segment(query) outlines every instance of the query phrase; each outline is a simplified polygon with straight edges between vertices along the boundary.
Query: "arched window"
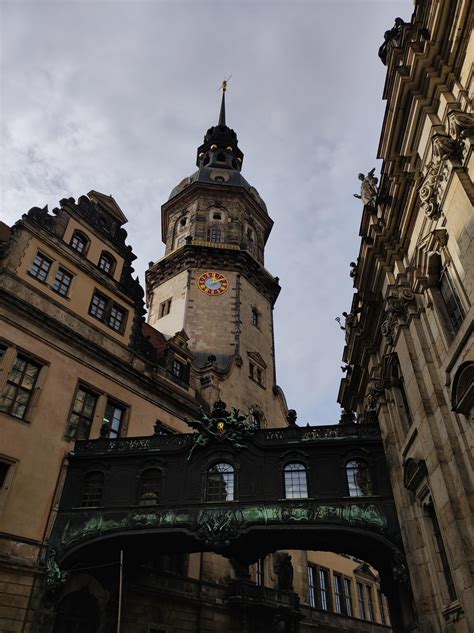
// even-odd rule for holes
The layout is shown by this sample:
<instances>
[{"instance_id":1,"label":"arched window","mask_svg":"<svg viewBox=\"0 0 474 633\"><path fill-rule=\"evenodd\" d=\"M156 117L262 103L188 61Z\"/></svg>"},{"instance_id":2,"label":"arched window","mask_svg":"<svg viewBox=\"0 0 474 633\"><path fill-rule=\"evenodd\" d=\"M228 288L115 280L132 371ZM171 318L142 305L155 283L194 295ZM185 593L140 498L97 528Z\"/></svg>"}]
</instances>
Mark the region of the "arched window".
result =
<instances>
[{"instance_id":1,"label":"arched window","mask_svg":"<svg viewBox=\"0 0 474 633\"><path fill-rule=\"evenodd\" d=\"M87 252L89 244L89 240L81 231L75 230L72 237L70 242L70 246L78 253L83 255Z\"/></svg>"},{"instance_id":2,"label":"arched window","mask_svg":"<svg viewBox=\"0 0 474 633\"><path fill-rule=\"evenodd\" d=\"M346 465L346 473L348 492L349 496L354 497L369 496L373 494L370 479L368 464L364 460L358 459L350 460Z\"/></svg>"},{"instance_id":3,"label":"arched window","mask_svg":"<svg viewBox=\"0 0 474 633\"><path fill-rule=\"evenodd\" d=\"M221 231L218 227L214 226L208 230L208 241L216 243L220 243L221 241Z\"/></svg>"},{"instance_id":4,"label":"arched window","mask_svg":"<svg viewBox=\"0 0 474 633\"><path fill-rule=\"evenodd\" d=\"M290 499L297 499L308 498L308 493L306 469L305 464L298 462L287 463L284 469L285 498Z\"/></svg>"},{"instance_id":5,"label":"arched window","mask_svg":"<svg viewBox=\"0 0 474 633\"><path fill-rule=\"evenodd\" d=\"M234 469L229 463L219 463L212 466L208 469L207 478L206 501L234 501L234 486L235 480Z\"/></svg>"},{"instance_id":6,"label":"arched window","mask_svg":"<svg viewBox=\"0 0 474 633\"><path fill-rule=\"evenodd\" d=\"M150 468L142 471L140 478L139 501L139 505L154 505L158 503L160 498L162 486L162 471L157 468Z\"/></svg>"},{"instance_id":7,"label":"arched window","mask_svg":"<svg viewBox=\"0 0 474 633\"><path fill-rule=\"evenodd\" d=\"M99 471L95 471L87 473L84 479L84 482L81 501L81 507L97 507L101 505L104 486L105 477L103 473Z\"/></svg>"},{"instance_id":8,"label":"arched window","mask_svg":"<svg viewBox=\"0 0 474 633\"><path fill-rule=\"evenodd\" d=\"M101 254L98 265L99 269L110 275L114 273L116 262L113 256L108 253L104 251Z\"/></svg>"}]
</instances>

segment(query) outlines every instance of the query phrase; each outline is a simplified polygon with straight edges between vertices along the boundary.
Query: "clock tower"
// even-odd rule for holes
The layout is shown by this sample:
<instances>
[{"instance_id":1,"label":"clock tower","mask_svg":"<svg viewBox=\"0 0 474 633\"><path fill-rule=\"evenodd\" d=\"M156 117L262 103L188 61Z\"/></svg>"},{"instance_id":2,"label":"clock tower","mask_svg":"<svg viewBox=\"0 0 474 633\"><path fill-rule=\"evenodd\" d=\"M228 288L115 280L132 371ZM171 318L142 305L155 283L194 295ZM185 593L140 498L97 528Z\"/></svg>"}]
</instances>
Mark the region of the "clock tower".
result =
<instances>
[{"instance_id":1,"label":"clock tower","mask_svg":"<svg viewBox=\"0 0 474 633\"><path fill-rule=\"evenodd\" d=\"M225 82L218 124L208 130L197 152L197 171L182 180L172 191L168 200L162 207L162 238L166 246L164 257L150 266L146 274L147 299L149 311L148 323L169 338L184 330L188 338L187 345L194 356L193 367L202 396L211 404L219 398L253 416L260 426L286 426L287 407L282 391L276 384L273 321L273 307L280 290L279 281L264 268L264 249L273 224L264 202L255 188L246 181L241 172L244 155L239 148L236 133L226 125Z\"/></svg>"}]
</instances>

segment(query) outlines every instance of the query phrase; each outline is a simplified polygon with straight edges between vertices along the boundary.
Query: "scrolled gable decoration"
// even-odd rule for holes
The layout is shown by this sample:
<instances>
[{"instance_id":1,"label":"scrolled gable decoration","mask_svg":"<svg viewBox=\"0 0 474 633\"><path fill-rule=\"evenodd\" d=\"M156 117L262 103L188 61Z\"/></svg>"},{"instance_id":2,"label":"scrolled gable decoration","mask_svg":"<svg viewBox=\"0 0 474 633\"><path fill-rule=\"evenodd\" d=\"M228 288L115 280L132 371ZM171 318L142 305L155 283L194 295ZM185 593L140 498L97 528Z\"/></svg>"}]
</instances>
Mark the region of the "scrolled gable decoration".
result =
<instances>
[{"instance_id":1,"label":"scrolled gable decoration","mask_svg":"<svg viewBox=\"0 0 474 633\"><path fill-rule=\"evenodd\" d=\"M432 157L427 167L427 172L421 184L419 191L419 195L421 203L420 207L429 218L438 219L441 214L441 202L447 181L451 172L452 166L450 162L460 166L463 154L463 143L447 135L438 133L432 136Z\"/></svg>"}]
</instances>

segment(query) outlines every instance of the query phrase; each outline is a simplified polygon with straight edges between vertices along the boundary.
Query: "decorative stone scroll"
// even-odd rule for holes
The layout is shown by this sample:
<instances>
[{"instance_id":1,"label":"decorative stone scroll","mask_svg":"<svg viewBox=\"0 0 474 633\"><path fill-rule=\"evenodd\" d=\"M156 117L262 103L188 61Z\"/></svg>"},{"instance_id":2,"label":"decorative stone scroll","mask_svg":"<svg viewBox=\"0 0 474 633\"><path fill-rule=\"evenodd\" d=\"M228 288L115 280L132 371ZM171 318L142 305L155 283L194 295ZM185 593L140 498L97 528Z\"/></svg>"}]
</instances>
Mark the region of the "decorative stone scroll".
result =
<instances>
[{"instance_id":1,"label":"decorative stone scroll","mask_svg":"<svg viewBox=\"0 0 474 633\"><path fill-rule=\"evenodd\" d=\"M433 219L438 219L441 214L441 201L452 167L448 161L461 164L463 152L463 143L444 134L435 134L432 138L432 157L428 167L427 172L419 190L419 195L421 203L421 208L427 216Z\"/></svg>"},{"instance_id":2,"label":"decorative stone scroll","mask_svg":"<svg viewBox=\"0 0 474 633\"><path fill-rule=\"evenodd\" d=\"M406 318L408 314L408 305L415 300L415 293L409 288L405 286L401 286L396 289L396 294L387 298L387 307L384 320L381 326L381 333L386 338L389 345L393 346L395 341L399 326Z\"/></svg>"},{"instance_id":3,"label":"decorative stone scroll","mask_svg":"<svg viewBox=\"0 0 474 633\"><path fill-rule=\"evenodd\" d=\"M457 111L452 111L448 114L449 128L449 135L458 141L462 141L467 138L474 135L474 113L468 113Z\"/></svg>"}]
</instances>

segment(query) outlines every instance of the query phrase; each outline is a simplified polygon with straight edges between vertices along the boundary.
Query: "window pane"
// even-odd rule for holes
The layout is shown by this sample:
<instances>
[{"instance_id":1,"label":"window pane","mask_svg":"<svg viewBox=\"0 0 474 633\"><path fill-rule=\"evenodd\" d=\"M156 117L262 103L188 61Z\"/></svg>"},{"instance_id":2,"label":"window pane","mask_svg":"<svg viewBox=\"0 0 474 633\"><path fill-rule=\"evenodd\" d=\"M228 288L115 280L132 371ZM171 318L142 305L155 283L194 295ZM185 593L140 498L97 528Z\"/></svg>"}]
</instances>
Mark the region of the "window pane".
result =
<instances>
[{"instance_id":1,"label":"window pane","mask_svg":"<svg viewBox=\"0 0 474 633\"><path fill-rule=\"evenodd\" d=\"M98 294L94 294L91 304L90 309L90 314L97 317L98 319L102 319L106 308L107 303L105 299Z\"/></svg>"},{"instance_id":2,"label":"window pane","mask_svg":"<svg viewBox=\"0 0 474 633\"><path fill-rule=\"evenodd\" d=\"M83 492L81 502L81 507L95 507L100 506L102 498L105 476L100 472L94 472L86 475L84 482Z\"/></svg>"},{"instance_id":3,"label":"window pane","mask_svg":"<svg viewBox=\"0 0 474 633\"><path fill-rule=\"evenodd\" d=\"M63 296L67 296L71 283L72 279L72 275L62 268L59 268L56 274L55 280L53 285L53 289L61 295Z\"/></svg>"},{"instance_id":4,"label":"window pane","mask_svg":"<svg viewBox=\"0 0 474 633\"><path fill-rule=\"evenodd\" d=\"M116 305L114 303L112 306L108 324L113 330L120 331L122 328L122 324L124 320L124 311Z\"/></svg>"},{"instance_id":5,"label":"window pane","mask_svg":"<svg viewBox=\"0 0 474 633\"><path fill-rule=\"evenodd\" d=\"M153 505L158 503L161 492L162 480L162 472L158 469L147 469L142 474L140 480L140 486L139 505Z\"/></svg>"},{"instance_id":6,"label":"window pane","mask_svg":"<svg viewBox=\"0 0 474 633\"><path fill-rule=\"evenodd\" d=\"M109 428L108 437L112 438L116 438L120 435L120 431L122 420L125 410L124 408L110 401L107 404L104 418L104 422L108 422Z\"/></svg>"},{"instance_id":7,"label":"window pane","mask_svg":"<svg viewBox=\"0 0 474 633\"><path fill-rule=\"evenodd\" d=\"M70 243L71 247L79 253L82 254L85 252L87 246L88 240L80 233L76 231L73 235L72 239Z\"/></svg>"},{"instance_id":8,"label":"window pane","mask_svg":"<svg viewBox=\"0 0 474 633\"><path fill-rule=\"evenodd\" d=\"M102 254L99 261L99 268L108 274L110 274L113 272L115 261L111 256L105 253L102 253Z\"/></svg>"},{"instance_id":9,"label":"window pane","mask_svg":"<svg viewBox=\"0 0 474 633\"><path fill-rule=\"evenodd\" d=\"M73 404L72 411L65 434L67 438L87 439L88 437L93 418L97 396L80 386L76 393L75 400Z\"/></svg>"},{"instance_id":10,"label":"window pane","mask_svg":"<svg viewBox=\"0 0 474 633\"><path fill-rule=\"evenodd\" d=\"M30 270L30 274L37 279L42 282L46 280L48 273L52 263L52 260L40 253L38 253L35 258L31 269Z\"/></svg>"},{"instance_id":11,"label":"window pane","mask_svg":"<svg viewBox=\"0 0 474 633\"><path fill-rule=\"evenodd\" d=\"M286 465L284 470L285 490L285 497L288 499L299 499L308 497L306 470L305 466L300 463L292 463Z\"/></svg>"},{"instance_id":12,"label":"window pane","mask_svg":"<svg viewBox=\"0 0 474 633\"><path fill-rule=\"evenodd\" d=\"M0 410L7 412L16 417L23 419L25 414L36 383L40 368L40 366L21 356L17 356L15 360L0 399Z\"/></svg>"},{"instance_id":13,"label":"window pane","mask_svg":"<svg viewBox=\"0 0 474 633\"><path fill-rule=\"evenodd\" d=\"M10 464L5 462L0 462L0 489L3 488L10 466Z\"/></svg>"},{"instance_id":14,"label":"window pane","mask_svg":"<svg viewBox=\"0 0 474 633\"><path fill-rule=\"evenodd\" d=\"M342 613L342 599L341 601L342 595L342 578L338 575L334 574L334 582L335 604L335 609L337 613Z\"/></svg>"},{"instance_id":15,"label":"window pane","mask_svg":"<svg viewBox=\"0 0 474 633\"><path fill-rule=\"evenodd\" d=\"M234 469L230 464L223 463L212 466L208 472L206 501L230 501L234 500Z\"/></svg>"},{"instance_id":16,"label":"window pane","mask_svg":"<svg viewBox=\"0 0 474 633\"><path fill-rule=\"evenodd\" d=\"M349 496L368 496L372 495L371 485L368 466L363 460L354 460L346 463L346 471L348 490Z\"/></svg>"},{"instance_id":17,"label":"window pane","mask_svg":"<svg viewBox=\"0 0 474 633\"><path fill-rule=\"evenodd\" d=\"M455 331L457 331L463 322L465 315L464 309L462 305L453 283L446 270L443 270L441 274L439 288L452 324Z\"/></svg>"}]
</instances>

